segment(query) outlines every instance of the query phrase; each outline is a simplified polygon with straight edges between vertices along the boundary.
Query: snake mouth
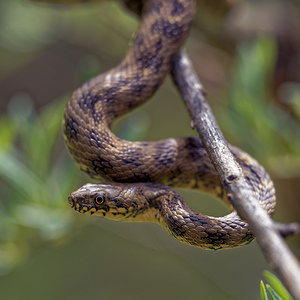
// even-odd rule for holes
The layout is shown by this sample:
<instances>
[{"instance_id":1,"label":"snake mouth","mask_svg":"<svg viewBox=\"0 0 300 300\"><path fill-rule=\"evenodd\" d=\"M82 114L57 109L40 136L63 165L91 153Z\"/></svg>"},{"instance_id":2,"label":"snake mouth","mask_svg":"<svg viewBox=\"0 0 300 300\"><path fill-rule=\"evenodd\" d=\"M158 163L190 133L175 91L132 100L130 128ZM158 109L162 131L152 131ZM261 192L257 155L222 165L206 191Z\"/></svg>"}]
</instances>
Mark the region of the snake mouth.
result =
<instances>
[{"instance_id":1,"label":"snake mouth","mask_svg":"<svg viewBox=\"0 0 300 300\"><path fill-rule=\"evenodd\" d=\"M80 205L78 204L76 205L75 205L74 209L79 212L82 213L93 214L91 213L93 208L95 207L91 206L85 205Z\"/></svg>"},{"instance_id":2,"label":"snake mouth","mask_svg":"<svg viewBox=\"0 0 300 300\"><path fill-rule=\"evenodd\" d=\"M90 204L91 203L86 203L86 200L83 198L76 198L75 200L71 193L71 195L68 197L68 201L71 207L72 208L77 211L82 212L87 212L93 208L94 208L94 205Z\"/></svg>"}]
</instances>

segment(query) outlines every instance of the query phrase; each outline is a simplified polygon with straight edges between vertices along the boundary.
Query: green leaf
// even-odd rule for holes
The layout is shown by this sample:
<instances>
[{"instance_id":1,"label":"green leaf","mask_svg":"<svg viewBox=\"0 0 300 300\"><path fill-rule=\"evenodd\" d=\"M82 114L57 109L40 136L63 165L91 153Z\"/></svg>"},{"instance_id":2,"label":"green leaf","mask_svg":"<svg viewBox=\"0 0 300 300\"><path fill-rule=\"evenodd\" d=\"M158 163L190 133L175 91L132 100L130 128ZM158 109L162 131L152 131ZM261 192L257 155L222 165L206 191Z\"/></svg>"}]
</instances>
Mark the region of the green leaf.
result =
<instances>
[{"instance_id":1,"label":"green leaf","mask_svg":"<svg viewBox=\"0 0 300 300\"><path fill-rule=\"evenodd\" d=\"M37 199L40 197L42 189L44 185L43 181L42 181L24 164L14 156L10 153L6 153L0 150L0 176L6 180L14 190L20 193L24 197L28 199Z\"/></svg>"},{"instance_id":2,"label":"green leaf","mask_svg":"<svg viewBox=\"0 0 300 300\"><path fill-rule=\"evenodd\" d=\"M72 217L71 210L67 211L64 209L53 209L44 205L31 205L27 204L25 205L19 205L15 207L14 217L15 221L20 225L38 230L42 238L47 240L56 239L60 238L64 236L70 231L72 224Z\"/></svg>"},{"instance_id":3,"label":"green leaf","mask_svg":"<svg viewBox=\"0 0 300 300\"><path fill-rule=\"evenodd\" d=\"M26 152L35 171L42 176L45 177L49 171L49 168L51 168L53 157L54 149L57 144L58 138L62 138L62 129L63 109L65 105L64 101L60 101L59 103L56 102L46 107L43 111L39 116L39 117L32 121L27 123L28 129L26 130L26 134L22 134L22 140L24 145L26 149Z\"/></svg>"},{"instance_id":4,"label":"green leaf","mask_svg":"<svg viewBox=\"0 0 300 300\"><path fill-rule=\"evenodd\" d=\"M268 300L267 293L263 282L261 279L260 284L260 290L261 300Z\"/></svg>"},{"instance_id":5,"label":"green leaf","mask_svg":"<svg viewBox=\"0 0 300 300\"><path fill-rule=\"evenodd\" d=\"M268 168L281 177L300 173L294 166L298 163L294 158L299 157L300 153L300 140L299 136L300 126L299 121L295 118L291 118L290 114L280 107L272 100L271 77L275 64L277 52L276 44L273 37L269 36L261 36L253 43L245 43L239 46L237 63L232 78L232 83L229 96L229 107L227 111L222 108L220 119L222 126L229 135L234 138L234 142L244 146L244 148L260 161L264 161ZM299 85L287 86L285 93L289 95L284 98L289 99L289 103L299 110L300 105L299 96ZM271 163L281 161L280 157L290 157L291 165L283 164L286 166L284 170L280 167ZM262 147L255 147L258 143Z\"/></svg>"},{"instance_id":6,"label":"green leaf","mask_svg":"<svg viewBox=\"0 0 300 300\"><path fill-rule=\"evenodd\" d=\"M63 155L57 159L54 164L51 170L51 173L48 174L48 182L51 187L52 192L55 196L55 198L52 198L51 202L57 205L61 205L67 199L67 195L73 190L78 182L78 177L80 173L79 169L71 159L72 158L65 156L67 155Z\"/></svg>"},{"instance_id":7,"label":"green leaf","mask_svg":"<svg viewBox=\"0 0 300 300\"><path fill-rule=\"evenodd\" d=\"M264 271L264 276L270 284L272 287L281 298L285 300L293 300L293 299L289 293L285 288L281 282L275 275L268 271Z\"/></svg>"},{"instance_id":8,"label":"green leaf","mask_svg":"<svg viewBox=\"0 0 300 300\"><path fill-rule=\"evenodd\" d=\"M0 149L5 150L3 151L8 151L10 150L15 139L16 133L16 128L12 122L5 116L0 118Z\"/></svg>"},{"instance_id":9,"label":"green leaf","mask_svg":"<svg viewBox=\"0 0 300 300\"><path fill-rule=\"evenodd\" d=\"M266 284L266 287L269 295L271 299L272 300L283 300L283 298L281 298L278 294L270 285Z\"/></svg>"}]
</instances>

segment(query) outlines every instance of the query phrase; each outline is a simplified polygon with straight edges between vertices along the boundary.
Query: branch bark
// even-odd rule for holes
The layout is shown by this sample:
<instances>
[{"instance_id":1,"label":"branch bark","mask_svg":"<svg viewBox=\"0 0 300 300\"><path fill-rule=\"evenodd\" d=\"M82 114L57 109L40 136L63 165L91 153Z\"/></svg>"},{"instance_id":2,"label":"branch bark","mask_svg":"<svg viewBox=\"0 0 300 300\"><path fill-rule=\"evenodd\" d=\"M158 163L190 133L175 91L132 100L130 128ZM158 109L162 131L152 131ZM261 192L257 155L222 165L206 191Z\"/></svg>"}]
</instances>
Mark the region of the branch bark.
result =
<instances>
[{"instance_id":1,"label":"branch bark","mask_svg":"<svg viewBox=\"0 0 300 300\"><path fill-rule=\"evenodd\" d=\"M241 217L248 222L252 231L255 235L265 257L271 267L278 275L291 294L296 300L300 300L300 266L298 261L282 238L281 232L296 233L299 229L299 224L296 223L291 226L287 224L289 229L283 229L284 225L279 225L272 221L264 209L259 205L254 193L244 177L241 169L235 160L208 104L205 97L206 94L196 74L186 53L181 51L177 56L173 65L172 76L181 94L189 112L192 120L209 155L224 185L229 193L231 204Z\"/></svg>"}]
</instances>

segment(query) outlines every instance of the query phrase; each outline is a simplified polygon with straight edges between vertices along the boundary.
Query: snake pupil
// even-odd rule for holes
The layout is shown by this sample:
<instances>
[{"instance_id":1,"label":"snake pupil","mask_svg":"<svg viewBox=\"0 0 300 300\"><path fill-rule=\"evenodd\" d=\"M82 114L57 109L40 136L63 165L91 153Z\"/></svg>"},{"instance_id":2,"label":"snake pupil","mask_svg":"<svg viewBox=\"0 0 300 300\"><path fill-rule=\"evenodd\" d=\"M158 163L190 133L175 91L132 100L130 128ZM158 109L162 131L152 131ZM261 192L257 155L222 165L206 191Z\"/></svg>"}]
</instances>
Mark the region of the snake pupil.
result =
<instances>
[{"instance_id":1,"label":"snake pupil","mask_svg":"<svg viewBox=\"0 0 300 300\"><path fill-rule=\"evenodd\" d=\"M103 195L99 195L95 197L95 203L98 205L102 205L104 203L105 199Z\"/></svg>"}]
</instances>

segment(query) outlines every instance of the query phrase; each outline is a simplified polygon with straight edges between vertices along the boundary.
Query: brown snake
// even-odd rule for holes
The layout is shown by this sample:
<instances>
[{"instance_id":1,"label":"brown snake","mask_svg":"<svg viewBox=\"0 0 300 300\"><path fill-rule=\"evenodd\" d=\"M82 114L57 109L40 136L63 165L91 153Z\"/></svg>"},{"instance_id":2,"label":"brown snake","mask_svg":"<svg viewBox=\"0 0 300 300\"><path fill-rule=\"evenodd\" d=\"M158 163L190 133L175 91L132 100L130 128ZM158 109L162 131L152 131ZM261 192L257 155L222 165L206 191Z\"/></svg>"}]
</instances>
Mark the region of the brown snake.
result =
<instances>
[{"instance_id":1,"label":"brown snake","mask_svg":"<svg viewBox=\"0 0 300 300\"><path fill-rule=\"evenodd\" d=\"M87 184L69 196L69 202L74 209L82 213L91 214L115 220L125 221L158 223L176 238L187 244L207 249L220 249L237 247L248 243L254 238L247 223L240 219L235 211L224 217L212 217L193 212L179 194L163 184L172 186L199 189L217 196L229 207L226 193L208 156L198 137L172 138L151 142L136 142L121 140L111 132L110 126L114 119L148 100L158 88L170 70L173 59L185 41L195 10L195 0L145 0L140 28L135 35L130 48L124 60L116 67L87 82L74 92L66 107L64 118L64 132L66 145L79 167L93 178L110 181L110 183L98 184ZM272 214L275 208L275 193L272 181L264 169L250 156L236 147L230 146L233 153L242 168L246 179L255 192L260 203L268 213Z\"/></svg>"}]
</instances>

